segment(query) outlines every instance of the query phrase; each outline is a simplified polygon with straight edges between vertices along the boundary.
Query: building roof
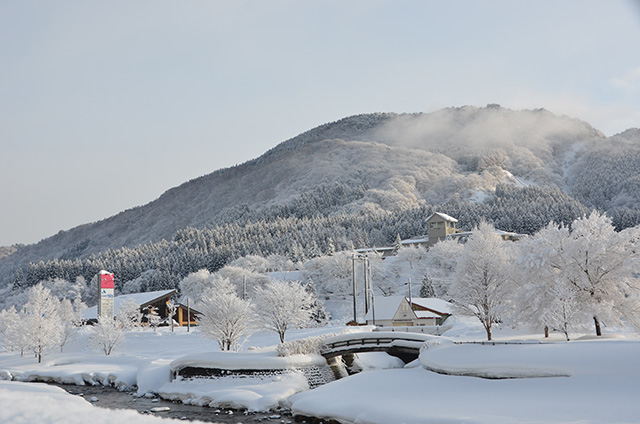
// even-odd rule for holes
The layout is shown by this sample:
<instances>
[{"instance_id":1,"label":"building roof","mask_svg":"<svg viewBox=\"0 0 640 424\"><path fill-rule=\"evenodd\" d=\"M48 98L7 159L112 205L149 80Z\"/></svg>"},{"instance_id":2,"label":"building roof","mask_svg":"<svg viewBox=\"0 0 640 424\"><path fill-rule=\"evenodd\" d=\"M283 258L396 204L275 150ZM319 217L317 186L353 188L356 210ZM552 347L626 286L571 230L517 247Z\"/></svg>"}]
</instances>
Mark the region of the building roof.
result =
<instances>
[{"instance_id":1,"label":"building roof","mask_svg":"<svg viewBox=\"0 0 640 424\"><path fill-rule=\"evenodd\" d=\"M375 316L376 320L391 320L395 315L404 296L392 296L388 297L375 297L373 307L368 311L365 317L365 320L373 320L373 313L375 308Z\"/></svg>"},{"instance_id":2,"label":"building roof","mask_svg":"<svg viewBox=\"0 0 640 424\"><path fill-rule=\"evenodd\" d=\"M446 221L453 222L455 223L459 221L458 220L446 214L438 212L436 212L427 218L427 222L428 221L433 217L437 215Z\"/></svg>"},{"instance_id":3,"label":"building roof","mask_svg":"<svg viewBox=\"0 0 640 424\"><path fill-rule=\"evenodd\" d=\"M433 312L427 311L414 311L414 312L418 319L434 319L441 318L442 316Z\"/></svg>"},{"instance_id":4,"label":"building roof","mask_svg":"<svg viewBox=\"0 0 640 424\"><path fill-rule=\"evenodd\" d=\"M453 306L451 303L441 299L435 298L412 298L411 301L413 304L430 310L435 312L441 315L445 314L452 315L453 313ZM419 310L415 312L418 314Z\"/></svg>"},{"instance_id":5,"label":"building roof","mask_svg":"<svg viewBox=\"0 0 640 424\"><path fill-rule=\"evenodd\" d=\"M434 298L411 298L411 304L430 310L428 311L413 311L417 318L439 318L445 315L453 315L453 305L445 300ZM365 320L369 321L373 320L373 313L375 308L375 316L376 320L389 320L393 319L403 299L407 299L403 296L392 296L388 297L375 297L373 308L366 313Z\"/></svg>"},{"instance_id":6,"label":"building roof","mask_svg":"<svg viewBox=\"0 0 640 424\"><path fill-rule=\"evenodd\" d=\"M127 294L114 297L114 314L117 314L121 305L131 299L141 307L143 307L153 303L166 297L167 298L176 293L175 289L171 290L157 291L151 292ZM93 319L97 318L97 305L85 309L82 313L84 319Z\"/></svg>"}]
</instances>

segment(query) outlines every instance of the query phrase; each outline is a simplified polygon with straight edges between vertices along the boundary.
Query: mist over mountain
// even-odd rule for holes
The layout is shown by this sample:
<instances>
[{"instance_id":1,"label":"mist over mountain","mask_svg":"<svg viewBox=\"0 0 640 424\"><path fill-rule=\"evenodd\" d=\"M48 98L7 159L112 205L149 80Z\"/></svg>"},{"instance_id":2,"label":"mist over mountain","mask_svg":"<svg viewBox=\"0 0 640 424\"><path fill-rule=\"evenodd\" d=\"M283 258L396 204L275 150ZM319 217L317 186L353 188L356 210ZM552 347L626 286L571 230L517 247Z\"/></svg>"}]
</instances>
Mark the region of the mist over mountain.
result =
<instances>
[{"instance_id":1,"label":"mist over mountain","mask_svg":"<svg viewBox=\"0 0 640 424\"><path fill-rule=\"evenodd\" d=\"M149 204L128 210L98 222L63 231L36 244L3 251L6 256L0 259L0 278L6 283L16 271L29 263L54 259L70 260L86 258L104 251L175 239L177 231L187 228L203 229L226 224L241 225L261 219L320 216L333 217L361 214L399 214L405 211L437 205L472 205L492 198L497 187L505 184L518 188L537 186L563 191L586 207L608 211L622 226L635 225L640 217L640 129L631 129L612 137L606 137L587 123L573 118L555 115L543 109L515 111L494 105L481 108L474 107L448 108L433 113L407 114L380 113L354 116L320 126L275 146L260 157L237 166L216 171L171 189Z\"/></svg>"}]
</instances>

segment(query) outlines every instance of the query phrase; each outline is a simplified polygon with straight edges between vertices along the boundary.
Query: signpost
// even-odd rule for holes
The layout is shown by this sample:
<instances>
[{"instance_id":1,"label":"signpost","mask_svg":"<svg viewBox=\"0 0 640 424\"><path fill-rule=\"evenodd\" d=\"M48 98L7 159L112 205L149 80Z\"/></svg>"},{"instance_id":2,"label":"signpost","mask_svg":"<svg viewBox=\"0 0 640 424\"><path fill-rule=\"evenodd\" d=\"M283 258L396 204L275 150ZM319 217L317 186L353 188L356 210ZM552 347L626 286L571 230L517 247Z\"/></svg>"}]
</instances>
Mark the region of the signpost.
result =
<instances>
[{"instance_id":1,"label":"signpost","mask_svg":"<svg viewBox=\"0 0 640 424\"><path fill-rule=\"evenodd\" d=\"M114 318L114 274L107 271L102 270L98 275L98 318L103 317L110 318Z\"/></svg>"}]
</instances>

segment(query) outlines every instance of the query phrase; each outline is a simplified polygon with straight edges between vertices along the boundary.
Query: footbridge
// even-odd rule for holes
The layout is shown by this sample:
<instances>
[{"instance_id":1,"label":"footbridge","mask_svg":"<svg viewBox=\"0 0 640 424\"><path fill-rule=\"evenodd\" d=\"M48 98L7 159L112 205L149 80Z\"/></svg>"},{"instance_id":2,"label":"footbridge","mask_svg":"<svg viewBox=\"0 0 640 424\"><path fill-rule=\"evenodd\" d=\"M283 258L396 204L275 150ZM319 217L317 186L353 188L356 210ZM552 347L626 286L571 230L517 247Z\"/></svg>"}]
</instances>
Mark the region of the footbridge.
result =
<instances>
[{"instance_id":1,"label":"footbridge","mask_svg":"<svg viewBox=\"0 0 640 424\"><path fill-rule=\"evenodd\" d=\"M433 340L436 336L415 333L401 332L367 332L344 334L331 337L325 340L320 352L327 360L340 356L350 355L361 352L386 352L391 355L395 356L408 363L418 358L421 348L427 340Z\"/></svg>"}]
</instances>

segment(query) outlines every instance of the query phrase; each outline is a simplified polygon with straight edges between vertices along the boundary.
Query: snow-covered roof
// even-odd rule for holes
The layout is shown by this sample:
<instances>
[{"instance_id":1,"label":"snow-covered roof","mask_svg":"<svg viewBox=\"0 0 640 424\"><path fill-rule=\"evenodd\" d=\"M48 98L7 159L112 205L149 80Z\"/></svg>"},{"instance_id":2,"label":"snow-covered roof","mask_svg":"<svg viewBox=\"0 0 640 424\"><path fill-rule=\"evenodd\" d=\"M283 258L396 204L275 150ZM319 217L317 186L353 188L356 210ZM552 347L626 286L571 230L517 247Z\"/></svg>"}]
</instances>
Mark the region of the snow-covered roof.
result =
<instances>
[{"instance_id":1,"label":"snow-covered roof","mask_svg":"<svg viewBox=\"0 0 640 424\"><path fill-rule=\"evenodd\" d=\"M402 240L401 243L402 245L406 245L422 243L428 243L429 239L428 235L422 235L420 236L416 236L409 239Z\"/></svg>"},{"instance_id":2,"label":"snow-covered roof","mask_svg":"<svg viewBox=\"0 0 640 424\"><path fill-rule=\"evenodd\" d=\"M414 311L414 312L419 319L436 319L441 318L441 315L428 311Z\"/></svg>"},{"instance_id":3,"label":"snow-covered roof","mask_svg":"<svg viewBox=\"0 0 640 424\"><path fill-rule=\"evenodd\" d=\"M365 317L366 320L373 320L373 313L375 308L375 316L376 320L388 320L393 319L398 308L401 302L405 298L402 296L392 296L388 297L375 297L374 302L373 308L370 308Z\"/></svg>"},{"instance_id":4,"label":"snow-covered roof","mask_svg":"<svg viewBox=\"0 0 640 424\"><path fill-rule=\"evenodd\" d=\"M374 301L374 307L369 310L364 318L368 321L373 320L373 313L375 307L375 316L376 320L389 320L393 319L402 301L406 297L402 296L391 296L389 297L376 297ZM453 315L453 305L445 300L434 298L412 298L410 303L417 305L435 312L435 314L427 311L413 311L418 318L440 318L444 314Z\"/></svg>"},{"instance_id":5,"label":"snow-covered roof","mask_svg":"<svg viewBox=\"0 0 640 424\"><path fill-rule=\"evenodd\" d=\"M495 231L496 234L509 236L512 237L523 237L528 236L525 234L517 233L513 232L509 232L497 229Z\"/></svg>"},{"instance_id":6,"label":"snow-covered roof","mask_svg":"<svg viewBox=\"0 0 640 424\"><path fill-rule=\"evenodd\" d=\"M427 220L427 221L431 219L432 217L437 215L438 216L447 221L456 223L458 220L446 214L438 212L437 212L428 217Z\"/></svg>"},{"instance_id":7,"label":"snow-covered roof","mask_svg":"<svg viewBox=\"0 0 640 424\"><path fill-rule=\"evenodd\" d=\"M412 298L411 301L413 304L438 312L442 314L446 314L453 315L453 306L451 303L441 299L435 298ZM415 311L418 316L421 311Z\"/></svg>"},{"instance_id":8,"label":"snow-covered roof","mask_svg":"<svg viewBox=\"0 0 640 424\"><path fill-rule=\"evenodd\" d=\"M157 300L170 295L176 293L175 289L171 290L155 291L152 292L138 293L127 294L114 297L114 313L117 314L121 305L131 299L137 304L141 306L152 303ZM85 309L82 313L84 319L95 319L97 316L97 305Z\"/></svg>"}]
</instances>

